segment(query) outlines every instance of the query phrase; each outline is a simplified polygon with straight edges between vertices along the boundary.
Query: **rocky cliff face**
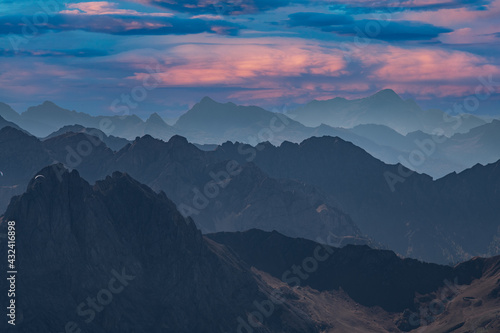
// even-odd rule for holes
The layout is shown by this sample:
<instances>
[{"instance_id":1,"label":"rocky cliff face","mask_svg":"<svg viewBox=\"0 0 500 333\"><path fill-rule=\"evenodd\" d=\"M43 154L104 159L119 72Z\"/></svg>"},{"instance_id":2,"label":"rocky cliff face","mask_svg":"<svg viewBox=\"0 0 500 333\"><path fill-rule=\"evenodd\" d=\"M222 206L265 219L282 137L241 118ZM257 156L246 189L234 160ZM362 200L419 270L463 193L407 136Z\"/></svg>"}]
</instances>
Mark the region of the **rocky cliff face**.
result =
<instances>
[{"instance_id":1,"label":"rocky cliff face","mask_svg":"<svg viewBox=\"0 0 500 333\"><path fill-rule=\"evenodd\" d=\"M204 232L225 231L239 231L257 227L269 231L276 230L290 236L306 237L313 240L326 233L357 238L362 234L405 256L440 263L460 262L477 255L489 256L499 254L500 217L499 194L500 179L499 162L484 166L478 165L459 174L451 174L434 182L430 176L410 172L399 165L388 165L374 158L355 145L333 137L311 138L299 144L284 142L279 148L266 143L255 147L228 142L211 151L201 151L182 137L175 135L167 143L145 135L115 153L102 144L96 144L82 133L69 133L40 142L34 138L13 129L0 131L0 146L5 137L2 163L9 163L9 176L18 175L15 182L5 183L0 208L6 206L15 185L21 190L36 170L55 161L61 161L78 170L85 179L92 181L103 178L115 171L125 172L156 191L162 190L176 203L183 214L189 211ZM242 171L228 175L228 166ZM19 151L26 152L27 162L20 157Z\"/></svg>"},{"instance_id":2,"label":"rocky cliff face","mask_svg":"<svg viewBox=\"0 0 500 333\"><path fill-rule=\"evenodd\" d=\"M239 324L238 317L243 317L253 306L253 302L270 298L268 288L257 280L247 267L223 247L210 241L204 240L192 221L183 217L164 193L158 194L123 173L115 173L91 187L76 171L69 172L56 165L42 170L29 184L26 193L13 199L0 223L2 234L6 229L6 221L15 221L17 240L17 332L60 332L73 326L89 332L224 332L235 331ZM316 332L312 324L303 319L288 320L290 309L280 308L279 315L255 330L259 332L275 332L274 327L283 327L282 332ZM6 291L6 282L3 278L0 286ZM5 239L0 239L2 249L6 248ZM0 269L7 271L3 260Z\"/></svg>"}]
</instances>

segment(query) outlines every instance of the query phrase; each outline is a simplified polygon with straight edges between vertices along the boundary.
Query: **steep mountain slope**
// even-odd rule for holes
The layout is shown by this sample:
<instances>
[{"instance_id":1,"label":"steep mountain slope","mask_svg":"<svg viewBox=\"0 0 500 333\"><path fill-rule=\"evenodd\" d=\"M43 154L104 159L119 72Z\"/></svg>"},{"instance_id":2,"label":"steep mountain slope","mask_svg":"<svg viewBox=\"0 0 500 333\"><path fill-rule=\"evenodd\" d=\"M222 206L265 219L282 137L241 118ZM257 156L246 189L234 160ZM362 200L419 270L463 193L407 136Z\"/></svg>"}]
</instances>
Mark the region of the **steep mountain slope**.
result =
<instances>
[{"instance_id":1,"label":"steep mountain slope","mask_svg":"<svg viewBox=\"0 0 500 333\"><path fill-rule=\"evenodd\" d=\"M240 162L250 159L271 177L298 180L315 186L329 194L342 210L349 214L364 233L404 255L437 262L459 261L472 256L481 254L494 255L499 252L490 252L500 221L500 207L492 202L499 200L500 174L499 162L486 166L477 166L458 175L451 174L448 179L434 181L428 176L410 172L399 165L388 165L375 159L363 150L338 138L310 138L299 144L286 143L278 147L270 145L261 145L257 147L227 143L213 153L221 159L234 159Z\"/></svg>"},{"instance_id":2,"label":"steep mountain slope","mask_svg":"<svg viewBox=\"0 0 500 333\"><path fill-rule=\"evenodd\" d=\"M313 187L296 181L278 180L271 178L254 165L244 163L240 165L227 160L217 160L211 157L210 153L201 151L181 137L175 136L168 143L146 136L137 140L115 153L96 137L81 133L69 132L40 142L32 137L33 142L31 149L37 150L37 154L32 154L33 165L46 165L56 162L62 162L67 166L78 170L85 179L93 182L117 171L126 172L159 192L163 190L176 203L183 215L196 217L197 226L205 232L228 231L239 231L257 227L267 230L277 230L291 236L301 236L313 239L325 233L330 233L347 243L372 243L362 233L348 216L338 209L336 203L322 192ZM31 170L32 166L26 166L18 170L25 176L14 180L8 185L16 185L17 193L23 189L36 170ZM6 188L1 204L6 207L12 195ZM11 155L16 155L16 150L6 150Z\"/></svg>"},{"instance_id":3,"label":"steep mountain slope","mask_svg":"<svg viewBox=\"0 0 500 333\"><path fill-rule=\"evenodd\" d=\"M0 213L5 210L12 196L22 193L25 189L30 179L43 167L52 163L52 160L40 141L36 138L27 134L20 130L8 126L0 129Z\"/></svg>"},{"instance_id":4,"label":"steep mountain slope","mask_svg":"<svg viewBox=\"0 0 500 333\"><path fill-rule=\"evenodd\" d=\"M401 259L389 251L374 250L364 246L354 246L350 245L340 249L302 239L292 239L275 232L271 233L255 230L242 233L219 233L206 236L232 249L245 261L257 269L268 274L290 286L297 290L306 290L305 295L300 295L305 299L310 297L307 292L310 288L321 293L316 302L322 306L330 306L324 304L327 293L345 292L348 296L361 305L373 307L378 306L395 314L389 319L386 313L379 313L379 319L391 320L403 331L430 332L474 332L483 329L487 332L496 332L500 324L500 313L498 305L500 301L500 256L487 259L477 258L453 267L428 264L409 259ZM362 307L357 314L361 317L367 316ZM392 331L389 325L377 331Z\"/></svg>"},{"instance_id":5,"label":"steep mountain slope","mask_svg":"<svg viewBox=\"0 0 500 333\"><path fill-rule=\"evenodd\" d=\"M456 295L449 303L445 312L433 317L431 321L426 318L421 318L419 323L426 324L414 332L429 332L433 333L448 332L464 333L471 332L496 332L500 331L500 257L494 258L482 259L478 258L472 261L460 265L458 269L468 269L465 267L473 265L478 266L481 271L481 277L473 281L470 285L461 287L457 290ZM428 304L421 304L422 308L430 308Z\"/></svg>"},{"instance_id":6,"label":"steep mountain slope","mask_svg":"<svg viewBox=\"0 0 500 333\"><path fill-rule=\"evenodd\" d=\"M349 245L340 249L328 247L317 249L318 243L303 239L295 239L284 236L276 232L270 233L258 230L252 230L247 232L210 234L206 236L236 251L239 256L250 265L292 285L308 286L319 291L343 289L354 301L366 306L379 306L388 311L401 312L410 307L413 311L415 293L425 294L435 290L442 285L444 279L453 279L453 271L451 267L423 263L413 259L400 259L391 251L374 250L366 246ZM301 261L307 258L314 258L315 253L321 258L328 258L323 261L316 260L316 265L311 264L312 260L307 260L307 270L302 269L289 271L295 265L302 265ZM317 269L311 269L317 265Z\"/></svg>"},{"instance_id":7,"label":"steep mountain slope","mask_svg":"<svg viewBox=\"0 0 500 333\"><path fill-rule=\"evenodd\" d=\"M106 135L103 131L95 128L86 128L80 125L69 125L63 127L42 139L45 140L50 139L70 132L77 133L82 133L99 138L103 142L107 145L106 146L114 151L118 151L130 142L128 140L110 135L110 136Z\"/></svg>"},{"instance_id":8,"label":"steep mountain slope","mask_svg":"<svg viewBox=\"0 0 500 333\"><path fill-rule=\"evenodd\" d=\"M290 112L296 117L294 119L308 126L314 127L325 124L335 127L351 128L363 124L375 124L387 126L403 134L418 130L430 133L439 128L443 130L445 134L451 135L457 132L466 132L472 128L485 124L485 121L473 116L462 117L460 128L453 129L457 122L450 117L446 117L444 112L439 110L432 110L424 111L412 100L405 101L392 90L386 89L366 98L351 100L339 98L323 101L313 101Z\"/></svg>"},{"instance_id":9,"label":"steep mountain slope","mask_svg":"<svg viewBox=\"0 0 500 333\"><path fill-rule=\"evenodd\" d=\"M290 236L306 237L313 240L327 232L358 244L358 237L365 235L405 256L441 263L457 262L478 255L494 255L499 253L500 236L499 229L500 207L496 204L499 200L500 174L499 162L486 166L477 166L459 174L451 174L437 181L428 176L410 172L399 165L387 165L355 146L338 138L311 138L299 144L285 142L279 148L266 143L255 147L229 142L212 151L201 151L181 137L175 136L167 143L148 136L138 139L115 153L102 144L95 144L82 133L69 133L44 141L42 147L35 140L31 149L39 149L40 158L32 162L46 165L55 161L60 161L77 170L89 181L95 181L117 170L126 172L157 191L163 190L176 203L183 214L193 216L203 231L239 231L255 227L271 230L275 229ZM33 176L26 172L24 183ZM19 185L23 179L6 185ZM7 205L9 198L5 197L1 204ZM24 166L19 170L30 170L31 166ZM18 153L14 150L7 150L13 155Z\"/></svg>"},{"instance_id":10,"label":"steep mountain slope","mask_svg":"<svg viewBox=\"0 0 500 333\"><path fill-rule=\"evenodd\" d=\"M18 312L16 332L51 332L64 330L68 322L82 330L94 332L210 332L233 331L239 324L238 319L254 306L253 302L269 301L271 289L254 277L252 273L226 249L212 242L204 240L192 221L181 216L172 202L162 193L158 194L124 174L115 173L92 187L75 172L65 172L60 164L42 170L38 174L42 176L31 180L26 193L14 199L0 222L2 232L6 231L6 221L15 221L17 240L16 244L18 273L16 281L16 299ZM319 332L311 321L293 315L294 307L289 303L286 307L278 307L275 315L254 331L259 332ZM5 291L7 281L3 278L0 285ZM2 248L6 248L5 240L0 239ZM6 260L0 266L6 272ZM4 319L0 325L7 325Z\"/></svg>"},{"instance_id":11,"label":"steep mountain slope","mask_svg":"<svg viewBox=\"0 0 500 333\"><path fill-rule=\"evenodd\" d=\"M13 123L4 119L4 118L0 116L0 129L2 129L6 127L11 127L19 130L23 130L20 127Z\"/></svg>"},{"instance_id":12,"label":"steep mountain slope","mask_svg":"<svg viewBox=\"0 0 500 333\"><path fill-rule=\"evenodd\" d=\"M257 227L267 230L277 230L291 236L301 235L313 239L324 233L332 233L340 237L348 236L362 239L362 234L349 217L338 209L333 201L313 187L294 181L272 179L253 164L239 164L229 160L215 160L210 153L201 151L181 137L174 136L167 144L147 136L137 140L117 153L109 165L107 173L114 169L126 172L155 189L165 191L177 204L182 213L193 216L197 224L204 232L245 230Z\"/></svg>"},{"instance_id":13,"label":"steep mountain slope","mask_svg":"<svg viewBox=\"0 0 500 333\"><path fill-rule=\"evenodd\" d=\"M12 122L16 123L17 122L21 119L20 114L15 111L12 107L7 104L0 102L0 116L6 120Z\"/></svg>"}]
</instances>

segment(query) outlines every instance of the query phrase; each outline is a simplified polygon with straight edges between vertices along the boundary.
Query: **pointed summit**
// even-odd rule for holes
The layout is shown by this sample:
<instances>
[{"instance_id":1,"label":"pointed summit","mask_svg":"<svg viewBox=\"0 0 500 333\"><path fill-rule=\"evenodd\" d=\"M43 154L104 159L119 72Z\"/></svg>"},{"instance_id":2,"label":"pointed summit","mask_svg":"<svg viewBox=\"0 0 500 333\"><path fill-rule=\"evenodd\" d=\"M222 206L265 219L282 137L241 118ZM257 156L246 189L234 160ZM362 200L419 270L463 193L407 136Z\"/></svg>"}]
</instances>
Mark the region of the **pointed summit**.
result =
<instances>
[{"instance_id":1,"label":"pointed summit","mask_svg":"<svg viewBox=\"0 0 500 333\"><path fill-rule=\"evenodd\" d=\"M156 124L167 125L165 122L158 113L154 112L156 113L151 114L147 120L146 119L146 123L151 124Z\"/></svg>"},{"instance_id":2,"label":"pointed summit","mask_svg":"<svg viewBox=\"0 0 500 333\"><path fill-rule=\"evenodd\" d=\"M5 118L0 115L0 129L2 129L6 127L9 127L14 128L18 130L21 130L21 128L14 123L6 120Z\"/></svg>"},{"instance_id":3,"label":"pointed summit","mask_svg":"<svg viewBox=\"0 0 500 333\"><path fill-rule=\"evenodd\" d=\"M58 191L61 186L69 190L73 188L81 188L85 183L87 187L89 184L79 176L79 172L75 170L69 171L62 163L55 163L44 168L37 173L29 182L27 193L31 193L33 191L42 191L49 198L53 199L54 191Z\"/></svg>"},{"instance_id":4,"label":"pointed summit","mask_svg":"<svg viewBox=\"0 0 500 333\"><path fill-rule=\"evenodd\" d=\"M394 90L390 89L384 89L367 98L368 99L374 99L384 101L386 102L391 101L402 101L402 99Z\"/></svg>"},{"instance_id":5,"label":"pointed summit","mask_svg":"<svg viewBox=\"0 0 500 333\"><path fill-rule=\"evenodd\" d=\"M211 98L207 96L206 96L201 99L201 101L197 104L202 104L200 105L207 104L219 104L216 101Z\"/></svg>"},{"instance_id":6,"label":"pointed summit","mask_svg":"<svg viewBox=\"0 0 500 333\"><path fill-rule=\"evenodd\" d=\"M6 120L12 122L20 121L21 118L19 113L16 112L10 105L0 102L0 116L2 117Z\"/></svg>"}]
</instances>

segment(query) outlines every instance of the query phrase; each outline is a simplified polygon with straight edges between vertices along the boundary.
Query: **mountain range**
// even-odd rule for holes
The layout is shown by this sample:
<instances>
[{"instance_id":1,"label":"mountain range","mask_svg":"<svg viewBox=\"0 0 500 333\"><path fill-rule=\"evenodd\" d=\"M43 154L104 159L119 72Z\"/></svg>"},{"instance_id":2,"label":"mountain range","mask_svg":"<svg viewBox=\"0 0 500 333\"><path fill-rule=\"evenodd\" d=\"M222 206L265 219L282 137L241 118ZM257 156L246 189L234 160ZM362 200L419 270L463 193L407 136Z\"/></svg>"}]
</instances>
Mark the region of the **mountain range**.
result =
<instances>
[{"instance_id":1,"label":"mountain range","mask_svg":"<svg viewBox=\"0 0 500 333\"><path fill-rule=\"evenodd\" d=\"M483 119L469 114L460 114L453 118L449 114L437 109L423 110L412 100L404 100L391 89L386 89L366 98L350 100L338 97L333 99L321 101L315 100L292 111L294 119L308 126L317 126L324 124L336 127L352 128L358 125L371 124L387 126L405 135L411 132L420 131L432 134L437 130L444 135L450 136L456 133L464 133L475 127L482 125L486 123Z\"/></svg>"},{"instance_id":2,"label":"mountain range","mask_svg":"<svg viewBox=\"0 0 500 333\"><path fill-rule=\"evenodd\" d=\"M190 218L184 218L164 192L157 193L124 173L116 172L92 186L75 171L67 171L62 164L54 164L36 172L37 176L30 180L25 193L14 198L0 221L0 233L7 233L8 221L15 221L18 274L16 278L16 332L53 332L75 330L109 333L172 332L393 332L416 330L462 332L478 329L497 330L500 326L498 315L500 283L500 257L487 259L475 258L454 267L423 263L413 259L401 259L392 252L354 245L337 248L299 238L289 238L278 233L253 230L242 233L220 233L203 236ZM9 281L1 279L0 288L7 291ZM5 321L1 321L2 331L11 332ZM0 238L1 249L7 249L5 238ZM7 261L1 261L0 269L7 271ZM7 300L3 292L0 299Z\"/></svg>"},{"instance_id":3,"label":"mountain range","mask_svg":"<svg viewBox=\"0 0 500 333\"><path fill-rule=\"evenodd\" d=\"M438 180L411 171L400 165L385 164L353 144L336 137L310 138L299 144L284 142L278 147L265 143L254 146L228 142L210 151L201 150L180 136L175 136L166 142L147 136L138 138L117 152L110 149L96 137L70 132L42 141L12 128L0 129L0 149L3 153L2 160L12 162L0 166L3 170L1 207L6 207L13 191L21 191L39 168L58 161L78 170L90 183L117 171L125 172L156 191L164 191L185 216L192 216L200 229L205 233L223 231L241 231L258 228L268 231L276 230L288 236L307 238L313 240L330 235L340 244L369 244L375 247L386 247L404 256L440 263L459 262L477 255L494 255L500 253L500 213L498 205L500 189L500 161L484 166L478 165L459 174L454 173ZM19 151L29 151L32 158L27 162L20 157Z\"/></svg>"},{"instance_id":4,"label":"mountain range","mask_svg":"<svg viewBox=\"0 0 500 333\"><path fill-rule=\"evenodd\" d=\"M173 134L172 127L164 122L157 114L152 114L145 122L135 115L92 116L85 113L67 110L62 108L51 102L45 101L40 105L28 108L25 112L19 114L9 106L3 103L0 104L0 116L6 120L15 123L32 134L38 137L45 137L65 126L80 125L84 127L98 129L109 135L130 139L147 134L155 135L157 138L168 140Z\"/></svg>"},{"instance_id":5,"label":"mountain range","mask_svg":"<svg viewBox=\"0 0 500 333\"><path fill-rule=\"evenodd\" d=\"M64 109L48 101L19 114L5 104L0 104L0 117L41 138L54 136L69 131L82 131L72 126L81 126L90 131L98 130L106 143L112 150L120 150L129 141L147 134L165 141L178 134L197 144L211 146L229 141L236 141L254 145L267 141L277 145L285 141L298 143L313 136L337 136L362 148L378 159L391 164L400 163L415 171L428 174L435 178L440 178L452 172L460 172L478 163L486 164L494 162L500 158L498 146L499 120L487 122L471 115L454 117L437 110L424 111L413 102L403 100L391 90L385 90L365 99L351 101L337 98L331 101L314 102L285 114L271 112L255 106L239 106L232 103L219 103L207 97L203 99L178 119L173 126L168 125L158 114L152 114L145 122L135 115L93 116ZM305 119L330 119L328 115L337 116L340 111L344 120L309 123ZM408 131L399 131L395 120L407 122ZM349 116L353 121L346 125ZM311 124L317 127L306 127Z\"/></svg>"}]
</instances>

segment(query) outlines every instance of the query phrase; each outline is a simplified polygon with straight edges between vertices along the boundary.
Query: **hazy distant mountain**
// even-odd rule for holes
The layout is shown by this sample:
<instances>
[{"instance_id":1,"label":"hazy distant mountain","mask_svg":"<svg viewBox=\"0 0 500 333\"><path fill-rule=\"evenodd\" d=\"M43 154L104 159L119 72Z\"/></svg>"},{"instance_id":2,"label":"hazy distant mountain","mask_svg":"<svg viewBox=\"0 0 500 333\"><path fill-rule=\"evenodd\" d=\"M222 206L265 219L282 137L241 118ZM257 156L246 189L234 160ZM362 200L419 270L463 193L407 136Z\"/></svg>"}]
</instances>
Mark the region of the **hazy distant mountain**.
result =
<instances>
[{"instance_id":1,"label":"hazy distant mountain","mask_svg":"<svg viewBox=\"0 0 500 333\"><path fill-rule=\"evenodd\" d=\"M335 128L325 125L321 125L315 128L308 127L289 118L285 115L271 112L255 106L239 106L232 103L219 103L205 96L203 100L181 117L175 126L178 133L187 138L191 142L201 143L205 142L221 144L228 141L248 143L254 145L258 143L267 141L276 145L280 145L283 141L300 142L312 136L338 136L363 148L376 157L390 163L396 163L401 152L391 147L377 144L370 139L357 134L350 130L341 128Z\"/></svg>"},{"instance_id":2,"label":"hazy distant mountain","mask_svg":"<svg viewBox=\"0 0 500 333\"><path fill-rule=\"evenodd\" d=\"M44 125L47 128L51 127L54 131L64 126L79 124L85 126L92 122L93 118L89 115L85 113L81 113L64 109L49 101L46 101L40 105L31 107L21 114L22 121L35 123ZM28 131L37 136L38 136L42 129L36 130L32 128L28 128Z\"/></svg>"},{"instance_id":3,"label":"hazy distant mountain","mask_svg":"<svg viewBox=\"0 0 500 333\"><path fill-rule=\"evenodd\" d=\"M2 233L7 231L6 221L16 221L17 245L16 264L23 268L16 278L17 332L54 332L64 330L70 321L83 330L97 333L122 332L158 332L159 327L163 332L224 332L234 330L239 324L238 317L246 318L246 310L254 308L254 303L269 300L273 290L255 276L245 264L223 247L203 238L191 220L183 218L174 205L163 193L158 194L124 174L117 173L91 186L74 171L69 173L61 165L46 168L36 173L42 176L31 180L25 194L13 200L0 222ZM262 325L260 332L283 332L319 332L312 320L294 315L296 307L291 303L277 307L276 314ZM7 279L2 279L0 286L7 289ZM6 249L6 239L0 238L0 244ZM0 325L4 332L7 325L4 319ZM0 267L7 271L6 260Z\"/></svg>"},{"instance_id":4,"label":"hazy distant mountain","mask_svg":"<svg viewBox=\"0 0 500 333\"><path fill-rule=\"evenodd\" d=\"M40 105L28 108L28 110L19 115L9 107L4 104L0 106L0 116L5 116L7 120L11 121L38 137L45 137L65 126L79 125L89 128L96 128L106 133L106 135L111 135L131 140L146 134L150 134L161 139L167 140L174 134L171 126L162 121L158 115L151 117L145 122L135 115L115 116L91 116L85 113L67 110L62 108L51 102L47 101Z\"/></svg>"},{"instance_id":5,"label":"hazy distant mountain","mask_svg":"<svg viewBox=\"0 0 500 333\"><path fill-rule=\"evenodd\" d=\"M492 122L472 129L469 132L461 134L457 134L452 137L448 141L444 143L444 152L449 160L456 161L462 163L465 167L469 167L473 163L480 163L482 164L491 163L500 158L500 120L493 120Z\"/></svg>"},{"instance_id":6,"label":"hazy distant mountain","mask_svg":"<svg viewBox=\"0 0 500 333\"><path fill-rule=\"evenodd\" d=\"M386 89L366 98L351 100L338 97L330 100L322 101L313 101L290 112L295 117L294 119L308 126L313 127L325 124L335 127L351 128L363 124L375 124L387 126L403 134L419 130L433 134L437 129L441 129L447 135L451 135L457 132L461 133L466 132L472 128L485 124L484 120L474 116L462 117L460 126L454 129L458 122L448 116L447 118L444 112L439 110L423 110L412 100L404 100L392 90Z\"/></svg>"},{"instance_id":7,"label":"hazy distant mountain","mask_svg":"<svg viewBox=\"0 0 500 333\"><path fill-rule=\"evenodd\" d=\"M322 124L316 127L308 127L282 114L271 112L255 106L239 106L232 103L219 103L206 97L180 118L174 127L170 126L155 112L145 122L136 116L93 117L85 114L63 109L50 102L46 102L19 115L6 104L0 104L0 115L4 114L17 124L36 135L42 133L62 133L59 126L65 124L63 131L76 124L89 128L101 129L110 137L124 138L129 141L146 134L167 141L176 133L188 138L189 142L197 142L202 150L212 150L215 144L221 144L227 141L235 141L252 144L268 141L276 145L286 141L298 143L313 136L337 136L362 148L378 159L391 164L400 163L416 171L426 173L437 179L453 171L459 172L479 162L484 163L495 161L500 158L500 152L493 147L496 143L494 135L486 135L482 142L476 144L477 137L456 137L458 141L450 140L445 144L439 144L429 155L416 140L422 141L435 140L433 136L419 130L411 132L404 136L393 129L384 125L369 124L359 125L349 129L329 126ZM406 105L417 111L418 106L412 102L404 101L392 91L386 90L368 99L358 100L358 102L344 100L342 105L360 105L367 108L383 104L388 100L395 100L397 105ZM488 128L484 121L469 117L464 119L461 130L478 125L476 132ZM426 119L436 119L437 114L443 115L442 111L420 111L404 115L403 119L412 119L424 113ZM121 148L123 143L118 140L103 138L108 146L114 150ZM424 156L424 161L413 163L410 155L415 152ZM462 144L465 149L460 155L456 153L456 146ZM457 123L449 121L445 127ZM298 115L287 114L294 119Z\"/></svg>"},{"instance_id":8,"label":"hazy distant mountain","mask_svg":"<svg viewBox=\"0 0 500 333\"><path fill-rule=\"evenodd\" d=\"M356 226L348 216L338 209L333 201L313 187L296 181L274 179L269 177L253 164L244 164L236 166L236 173L229 175L227 170L229 161L215 160L209 153L201 151L183 138L176 136L166 143L148 136L136 140L119 151L115 153L96 137L89 137L88 134L68 132L59 136L46 139L41 143L37 140L32 146L36 147L43 158L32 165L39 165L42 160L45 165L58 161L78 170L85 179L95 181L117 170L126 172L156 190L162 190L179 205L181 212L196 217L196 223L205 232L248 230L257 227L267 230L277 230L291 236L300 236L314 239L320 235L332 233L339 241L348 236L344 243L371 243ZM24 189L29 178L33 176L32 167L24 166L23 170L27 169L25 178L9 181L14 185ZM0 204L0 208L5 207L10 197L6 197ZM221 193L213 197L211 191L216 191Z\"/></svg>"},{"instance_id":9,"label":"hazy distant mountain","mask_svg":"<svg viewBox=\"0 0 500 333\"><path fill-rule=\"evenodd\" d=\"M361 149L338 138L323 137L309 139L299 144L285 142L279 148L266 143L255 147L228 142L213 151L201 151L183 138L176 136L166 143L148 136L136 140L115 153L102 143L95 145L84 157L76 153L78 145L90 139L82 133L67 133L43 142L34 141L22 149L38 149L39 159L27 165L19 158L19 170L25 170L26 178L10 181L8 185L24 185L33 174L32 166L59 161L79 170L84 177L92 182L117 170L126 172L156 190L164 190L184 213L191 213L204 231L237 231L257 227L267 230L278 230L287 235L304 237L314 240L320 235L331 233L337 237L365 235L406 256L444 263L461 260L476 255L493 255L500 252L500 233L498 229L500 209L495 203L499 200L500 170L495 164L475 167L459 174L451 174L437 181L426 175L413 174L397 165L388 165L374 158ZM232 176L225 176L228 165L242 171ZM11 155L17 154L15 148L10 150ZM236 165L228 164L231 160L238 161ZM11 160L6 153L4 160ZM9 202L4 200L3 207Z\"/></svg>"},{"instance_id":10,"label":"hazy distant mountain","mask_svg":"<svg viewBox=\"0 0 500 333\"><path fill-rule=\"evenodd\" d=\"M204 143L221 143L227 141L237 141L251 143L255 144L263 141L280 142L286 139L293 140L301 140L308 136L311 129L308 130L305 126L289 118L282 114L274 113L255 106L241 106L231 103L219 103L207 97L205 97L191 109L180 117L174 127L178 133L193 142Z\"/></svg>"},{"instance_id":11,"label":"hazy distant mountain","mask_svg":"<svg viewBox=\"0 0 500 333\"><path fill-rule=\"evenodd\" d=\"M106 144L106 146L114 151L118 151L129 143L131 142L128 140L110 135L108 136L100 130L93 128L86 128L80 125L69 125L63 127L42 139L45 140L50 139L70 132L88 134L88 135L97 137Z\"/></svg>"},{"instance_id":12,"label":"hazy distant mountain","mask_svg":"<svg viewBox=\"0 0 500 333\"><path fill-rule=\"evenodd\" d=\"M19 130L23 130L20 127L13 123L4 119L4 118L0 116L0 129L1 129L5 127L10 127L18 129Z\"/></svg>"},{"instance_id":13,"label":"hazy distant mountain","mask_svg":"<svg viewBox=\"0 0 500 333\"><path fill-rule=\"evenodd\" d=\"M386 162L401 163L413 170L431 175L436 178L442 177L454 171L459 172L471 167L478 163L485 164L494 162L500 159L500 120L493 120L492 122L476 127L465 133L458 133L449 138L441 136L435 136L419 131L412 132L404 136L383 125L359 125L349 130L352 132L368 139L380 146L394 149L394 155L373 154L374 149L367 149L367 145L359 145L376 157Z\"/></svg>"},{"instance_id":14,"label":"hazy distant mountain","mask_svg":"<svg viewBox=\"0 0 500 333\"><path fill-rule=\"evenodd\" d=\"M347 213L365 234L406 256L437 262L458 261L475 255L486 254L492 255L500 253L494 245L499 234L500 216L500 206L492 202L500 201L500 161L486 166L476 166L459 174L451 174L442 179L435 181L425 174L412 173L398 165L388 165L374 158L363 150L338 138L310 138L299 144L285 143L278 147L270 145L255 148L228 143L214 152L220 160L233 159L242 162L251 156L256 165L272 177L298 180L315 186L333 197L339 208Z\"/></svg>"},{"instance_id":15,"label":"hazy distant mountain","mask_svg":"<svg viewBox=\"0 0 500 333\"><path fill-rule=\"evenodd\" d=\"M20 120L21 119L20 115L7 104L0 102L0 116L6 120L12 122L16 122Z\"/></svg>"}]
</instances>

